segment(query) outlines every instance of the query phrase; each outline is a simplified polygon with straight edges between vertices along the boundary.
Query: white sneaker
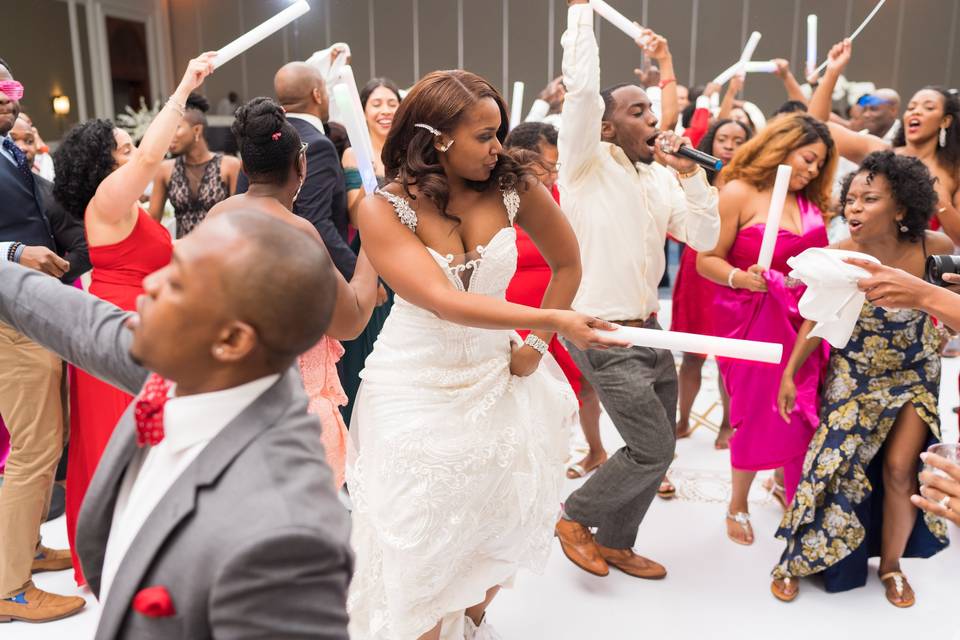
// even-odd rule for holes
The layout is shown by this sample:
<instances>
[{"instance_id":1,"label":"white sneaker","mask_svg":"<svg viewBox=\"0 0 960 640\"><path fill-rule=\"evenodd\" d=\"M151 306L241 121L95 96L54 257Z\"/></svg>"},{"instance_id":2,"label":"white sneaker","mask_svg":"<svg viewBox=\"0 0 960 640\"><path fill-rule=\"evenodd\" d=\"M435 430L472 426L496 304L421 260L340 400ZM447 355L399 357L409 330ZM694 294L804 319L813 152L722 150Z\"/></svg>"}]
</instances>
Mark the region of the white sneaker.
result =
<instances>
[{"instance_id":1,"label":"white sneaker","mask_svg":"<svg viewBox=\"0 0 960 640\"><path fill-rule=\"evenodd\" d=\"M470 616L465 616L464 625L464 636L465 640L502 640L501 637L491 625L487 623L485 617L479 626L475 625Z\"/></svg>"}]
</instances>

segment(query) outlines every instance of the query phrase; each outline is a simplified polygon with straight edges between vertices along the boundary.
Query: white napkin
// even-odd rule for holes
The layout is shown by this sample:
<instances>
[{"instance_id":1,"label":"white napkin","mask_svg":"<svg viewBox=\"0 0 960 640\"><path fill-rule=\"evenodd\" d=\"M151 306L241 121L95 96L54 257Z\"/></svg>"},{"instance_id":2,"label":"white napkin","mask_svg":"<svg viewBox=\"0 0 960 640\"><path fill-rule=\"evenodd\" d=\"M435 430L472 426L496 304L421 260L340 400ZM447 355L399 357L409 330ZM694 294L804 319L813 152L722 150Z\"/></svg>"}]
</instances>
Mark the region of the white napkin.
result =
<instances>
[{"instance_id":1,"label":"white napkin","mask_svg":"<svg viewBox=\"0 0 960 640\"><path fill-rule=\"evenodd\" d=\"M316 52L307 59L306 63L318 69L324 78L329 102L329 119L334 122L343 123L335 100L332 97L332 87L336 82L339 73L346 64L351 55L349 45L341 42L330 46L326 49ZM333 60L333 51L335 47L346 50Z\"/></svg>"},{"instance_id":2,"label":"white napkin","mask_svg":"<svg viewBox=\"0 0 960 640\"><path fill-rule=\"evenodd\" d=\"M880 264L873 256L857 252L820 248L812 248L786 261L792 269L788 277L802 281L807 287L798 305L801 316L817 323L810 335L814 337L821 337L834 347L842 349L847 345L865 301L865 294L857 289L857 280L870 276L864 269L845 263L845 258L857 258Z\"/></svg>"}]
</instances>

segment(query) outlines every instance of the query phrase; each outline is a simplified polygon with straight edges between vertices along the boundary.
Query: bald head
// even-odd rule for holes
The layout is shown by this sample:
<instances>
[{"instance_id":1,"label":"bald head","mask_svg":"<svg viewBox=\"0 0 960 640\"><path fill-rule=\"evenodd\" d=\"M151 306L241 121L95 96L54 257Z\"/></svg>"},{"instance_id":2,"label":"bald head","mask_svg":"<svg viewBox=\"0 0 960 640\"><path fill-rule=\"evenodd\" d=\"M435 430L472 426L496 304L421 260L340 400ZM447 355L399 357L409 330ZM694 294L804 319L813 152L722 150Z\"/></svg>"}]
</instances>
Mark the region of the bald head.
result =
<instances>
[{"instance_id":1,"label":"bald head","mask_svg":"<svg viewBox=\"0 0 960 640\"><path fill-rule=\"evenodd\" d=\"M328 110L325 84L323 78L318 69L304 62L292 62L283 66L276 74L274 80L274 87L278 101L287 112L312 114L318 117L325 123L328 118Z\"/></svg>"},{"instance_id":2,"label":"bald head","mask_svg":"<svg viewBox=\"0 0 960 640\"><path fill-rule=\"evenodd\" d=\"M229 258L229 266L220 272L224 295L232 315L256 328L261 343L273 361L281 365L312 347L321 339L331 320L336 297L336 283L332 264L320 243L291 225L259 211L230 211L210 221L211 231L225 237L231 236L237 240Z\"/></svg>"},{"instance_id":3,"label":"bald head","mask_svg":"<svg viewBox=\"0 0 960 640\"><path fill-rule=\"evenodd\" d=\"M890 88L883 88L873 92L873 95L885 101L893 104L898 111L899 109L901 100L898 92Z\"/></svg>"},{"instance_id":4,"label":"bald head","mask_svg":"<svg viewBox=\"0 0 960 640\"><path fill-rule=\"evenodd\" d=\"M895 90L888 88L881 88L869 94L873 100L864 105L862 120L864 125L871 134L880 137L884 137L899 117L900 105L900 96Z\"/></svg>"}]
</instances>

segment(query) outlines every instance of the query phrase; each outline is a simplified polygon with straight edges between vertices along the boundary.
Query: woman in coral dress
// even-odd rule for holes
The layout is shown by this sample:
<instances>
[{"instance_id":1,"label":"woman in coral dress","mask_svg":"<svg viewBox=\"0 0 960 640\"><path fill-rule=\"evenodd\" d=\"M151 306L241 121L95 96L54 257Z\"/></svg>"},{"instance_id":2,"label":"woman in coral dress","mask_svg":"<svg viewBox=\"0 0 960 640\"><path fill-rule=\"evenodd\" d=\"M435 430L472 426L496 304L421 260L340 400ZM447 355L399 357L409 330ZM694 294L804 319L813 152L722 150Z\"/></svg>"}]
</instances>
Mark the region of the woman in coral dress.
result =
<instances>
[{"instance_id":1,"label":"woman in coral dress","mask_svg":"<svg viewBox=\"0 0 960 640\"><path fill-rule=\"evenodd\" d=\"M173 254L170 233L140 207L139 199L158 171L182 116L186 98L212 71L212 52L191 61L178 88L151 124L137 148L128 133L101 119L84 122L70 131L55 154L56 179L54 195L69 213L83 219L93 268L89 292L126 310L135 310L137 297L143 293L142 282L147 275L169 264ZM76 522L85 493L115 426L132 399L129 395L79 369L74 369L71 381L71 436L68 460L66 503L67 528L77 584L85 583L75 549Z\"/></svg>"},{"instance_id":2,"label":"woman in coral dress","mask_svg":"<svg viewBox=\"0 0 960 640\"><path fill-rule=\"evenodd\" d=\"M758 136L741 146L719 177L725 183L720 196L721 235L716 249L698 256L698 272L719 285L711 312L717 336L782 344L786 354L792 349L803 321L796 306L804 289L787 280L787 260L808 248L826 246L828 241L821 211L827 205L836 163L835 147L826 126L804 114L782 116L772 121ZM818 384L827 353L823 349L808 360L797 376L798 402L789 422L782 420L776 405L780 378L787 363L766 365L721 358L718 362L730 400L730 419L734 432L730 442L733 489L727 517L727 535L738 544L752 544L754 537L746 498L757 470L783 469L783 480L777 480L777 489L785 507L789 503L800 479L803 459L818 421ZM780 164L791 165L792 173L770 270L765 270L757 264L777 169Z\"/></svg>"},{"instance_id":3,"label":"woman in coral dress","mask_svg":"<svg viewBox=\"0 0 960 640\"><path fill-rule=\"evenodd\" d=\"M322 237L310 222L292 213L293 204L306 174L306 146L302 144L297 130L287 121L282 107L269 98L255 98L238 109L232 130L237 140L243 160L243 170L249 180L248 192L225 199L208 211L207 218L214 217L231 210L255 210L275 217L302 230L316 239L322 248ZM323 339L299 358L299 366L309 400L308 411L321 420L321 436L327 461L332 470L337 489L343 485L347 443L347 427L339 409L348 402L337 373L337 364L345 352L338 339L352 339L361 333L369 322L376 300L378 277L361 250L353 277L348 284L337 270L333 269L338 282L337 302L332 320Z\"/></svg>"}]
</instances>

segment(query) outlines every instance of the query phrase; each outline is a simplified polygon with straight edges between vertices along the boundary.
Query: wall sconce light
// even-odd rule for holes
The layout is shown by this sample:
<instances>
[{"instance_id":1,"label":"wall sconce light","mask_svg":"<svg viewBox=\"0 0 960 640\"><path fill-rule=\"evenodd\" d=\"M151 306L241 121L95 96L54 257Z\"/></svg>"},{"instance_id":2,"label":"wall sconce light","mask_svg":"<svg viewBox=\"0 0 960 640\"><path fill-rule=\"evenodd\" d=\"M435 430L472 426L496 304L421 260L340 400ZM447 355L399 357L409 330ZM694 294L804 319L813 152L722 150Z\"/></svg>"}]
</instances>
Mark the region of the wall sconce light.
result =
<instances>
[{"instance_id":1,"label":"wall sconce light","mask_svg":"<svg viewBox=\"0 0 960 640\"><path fill-rule=\"evenodd\" d=\"M63 95L57 95L52 97L52 107L55 114L59 116L65 116L69 114L71 108L70 97Z\"/></svg>"}]
</instances>

